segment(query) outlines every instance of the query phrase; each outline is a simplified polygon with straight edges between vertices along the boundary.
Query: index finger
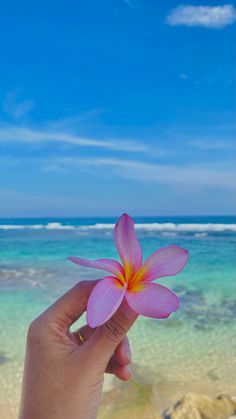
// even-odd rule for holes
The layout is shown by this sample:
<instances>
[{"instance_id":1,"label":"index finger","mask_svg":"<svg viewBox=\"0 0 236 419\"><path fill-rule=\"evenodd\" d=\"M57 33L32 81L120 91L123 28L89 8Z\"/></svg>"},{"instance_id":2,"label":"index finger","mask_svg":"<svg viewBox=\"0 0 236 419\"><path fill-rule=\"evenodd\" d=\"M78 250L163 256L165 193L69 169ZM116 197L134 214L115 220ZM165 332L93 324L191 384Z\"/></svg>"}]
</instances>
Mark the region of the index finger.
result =
<instances>
[{"instance_id":1,"label":"index finger","mask_svg":"<svg viewBox=\"0 0 236 419\"><path fill-rule=\"evenodd\" d=\"M91 281L82 281L77 284L52 304L42 315L50 321L56 321L64 327L68 329L83 313L86 309L89 296L92 290L96 284L97 280Z\"/></svg>"}]
</instances>

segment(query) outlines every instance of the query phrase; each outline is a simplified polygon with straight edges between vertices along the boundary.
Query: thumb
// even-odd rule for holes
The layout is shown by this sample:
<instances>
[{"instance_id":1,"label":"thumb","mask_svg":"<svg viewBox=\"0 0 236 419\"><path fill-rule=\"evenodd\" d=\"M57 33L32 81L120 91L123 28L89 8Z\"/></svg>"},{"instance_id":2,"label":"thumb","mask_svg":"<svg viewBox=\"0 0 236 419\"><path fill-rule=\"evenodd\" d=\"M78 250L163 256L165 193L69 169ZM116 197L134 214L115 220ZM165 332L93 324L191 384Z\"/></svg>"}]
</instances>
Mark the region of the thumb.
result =
<instances>
[{"instance_id":1,"label":"thumb","mask_svg":"<svg viewBox=\"0 0 236 419\"><path fill-rule=\"evenodd\" d=\"M86 309L88 298L97 282L97 280L93 281L81 281L63 295L57 300L40 316L49 323L53 321L57 321L60 326L67 332L69 328L83 313Z\"/></svg>"},{"instance_id":2,"label":"thumb","mask_svg":"<svg viewBox=\"0 0 236 419\"><path fill-rule=\"evenodd\" d=\"M137 318L138 314L133 311L127 304L126 300L123 300L122 304L115 314L104 324L97 328L87 343L90 345L89 352L96 360L98 364L102 365L105 369L109 360L114 352L119 343L120 343L130 328Z\"/></svg>"}]
</instances>

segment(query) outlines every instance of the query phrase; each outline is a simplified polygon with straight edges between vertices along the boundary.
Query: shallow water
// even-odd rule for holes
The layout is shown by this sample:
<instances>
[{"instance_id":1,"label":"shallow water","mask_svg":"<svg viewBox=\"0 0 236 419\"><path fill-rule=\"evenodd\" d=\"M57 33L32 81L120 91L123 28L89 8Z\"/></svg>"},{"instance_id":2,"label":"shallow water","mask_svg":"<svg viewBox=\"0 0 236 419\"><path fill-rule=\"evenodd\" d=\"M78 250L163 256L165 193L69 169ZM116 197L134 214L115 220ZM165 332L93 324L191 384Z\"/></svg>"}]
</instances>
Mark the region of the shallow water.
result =
<instances>
[{"instance_id":1,"label":"shallow water","mask_svg":"<svg viewBox=\"0 0 236 419\"><path fill-rule=\"evenodd\" d=\"M162 410L187 391L199 392L214 395L224 392L236 395L235 382L236 352L235 336L236 332L236 265L235 261L236 239L236 217L198 218L144 218L136 219L138 235L141 241L145 257L157 248L171 244L178 244L188 249L191 257L184 271L176 277L162 279L160 282L172 288L181 297L181 309L168 320L154 320L140 317L129 334L133 350L134 369L142 383L154 392L157 409ZM13 418L17 408L22 372L26 330L29 322L51 303L59 295L81 279L90 279L101 276L101 272L79 268L66 260L66 256L73 255L92 258L105 257L117 258L113 241L112 226L114 219L96 219L0 220L0 319L1 323L0 344L0 410Z\"/></svg>"}]
</instances>

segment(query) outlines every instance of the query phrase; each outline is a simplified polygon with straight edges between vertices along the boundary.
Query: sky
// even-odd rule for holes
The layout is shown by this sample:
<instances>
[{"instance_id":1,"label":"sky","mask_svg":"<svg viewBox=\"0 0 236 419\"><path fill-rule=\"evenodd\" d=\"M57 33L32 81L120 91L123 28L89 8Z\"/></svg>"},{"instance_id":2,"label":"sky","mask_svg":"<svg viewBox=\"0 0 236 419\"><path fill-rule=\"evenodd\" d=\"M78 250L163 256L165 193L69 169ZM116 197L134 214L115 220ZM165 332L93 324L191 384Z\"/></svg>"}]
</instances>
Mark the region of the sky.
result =
<instances>
[{"instance_id":1,"label":"sky","mask_svg":"<svg viewBox=\"0 0 236 419\"><path fill-rule=\"evenodd\" d=\"M235 214L236 208L236 99L235 89L236 61L235 37L236 33L236 2L191 1L121 0L70 0L33 2L12 0L1 4L0 28L0 217L82 216L115 215L125 212L135 215L200 215Z\"/></svg>"}]
</instances>

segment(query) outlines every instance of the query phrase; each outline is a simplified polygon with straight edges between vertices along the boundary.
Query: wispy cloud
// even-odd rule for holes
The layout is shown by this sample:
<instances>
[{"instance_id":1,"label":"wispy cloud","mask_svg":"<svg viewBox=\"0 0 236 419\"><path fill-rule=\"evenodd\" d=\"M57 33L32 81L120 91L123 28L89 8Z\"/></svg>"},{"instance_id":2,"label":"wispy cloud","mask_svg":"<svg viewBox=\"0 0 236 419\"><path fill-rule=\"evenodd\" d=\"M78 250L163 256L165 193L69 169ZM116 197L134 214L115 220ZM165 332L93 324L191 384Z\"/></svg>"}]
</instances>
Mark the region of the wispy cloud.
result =
<instances>
[{"instance_id":1,"label":"wispy cloud","mask_svg":"<svg viewBox=\"0 0 236 419\"><path fill-rule=\"evenodd\" d=\"M124 0L124 4L125 3L129 6L133 8L135 8L137 5L135 0Z\"/></svg>"},{"instance_id":2,"label":"wispy cloud","mask_svg":"<svg viewBox=\"0 0 236 419\"><path fill-rule=\"evenodd\" d=\"M236 10L233 5L229 4L219 6L196 6L186 5L188 6L181 5L171 11L167 17L166 22L170 25L175 26L179 25L192 26L201 26L214 29L221 28L234 23L236 20Z\"/></svg>"},{"instance_id":3,"label":"wispy cloud","mask_svg":"<svg viewBox=\"0 0 236 419\"><path fill-rule=\"evenodd\" d=\"M215 150L219 150L226 151L236 150L236 146L235 142L231 141L221 140L222 141L218 140L215 141L211 139L201 139L197 140L194 140L188 143L190 145L201 150L211 151Z\"/></svg>"},{"instance_id":4,"label":"wispy cloud","mask_svg":"<svg viewBox=\"0 0 236 419\"><path fill-rule=\"evenodd\" d=\"M88 147L101 148L111 150L115 150L135 152L151 152L149 146L144 143L135 140L115 139L106 139L104 140L84 137L65 132L57 131L53 131L47 128L43 129L40 129L11 125L0 126L0 143L27 143L31 144L48 143L54 142L55 143L61 143L84 147Z\"/></svg>"},{"instance_id":5,"label":"wispy cloud","mask_svg":"<svg viewBox=\"0 0 236 419\"><path fill-rule=\"evenodd\" d=\"M182 73L179 75L180 79L185 80L189 79L188 78L188 75L186 73Z\"/></svg>"},{"instance_id":6,"label":"wispy cloud","mask_svg":"<svg viewBox=\"0 0 236 419\"><path fill-rule=\"evenodd\" d=\"M109 167L112 173L121 177L142 181L154 182L165 185L187 187L213 187L231 189L235 189L236 187L234 179L235 175L235 169L232 165L225 162L212 163L210 162L181 165L181 166L176 165L153 163L126 159L106 158L77 158L72 156L57 159L49 161L47 166L43 168L47 170L60 170L67 167L71 170L77 168L90 167L92 171L96 169L96 175L98 175L97 168L102 168Z\"/></svg>"},{"instance_id":7,"label":"wispy cloud","mask_svg":"<svg viewBox=\"0 0 236 419\"><path fill-rule=\"evenodd\" d=\"M18 119L24 116L30 112L34 107L34 101L30 100L25 100L21 101L17 98L19 98L20 91L21 90L17 89L7 93L6 97L2 105L2 110L7 114L15 119Z\"/></svg>"}]
</instances>

